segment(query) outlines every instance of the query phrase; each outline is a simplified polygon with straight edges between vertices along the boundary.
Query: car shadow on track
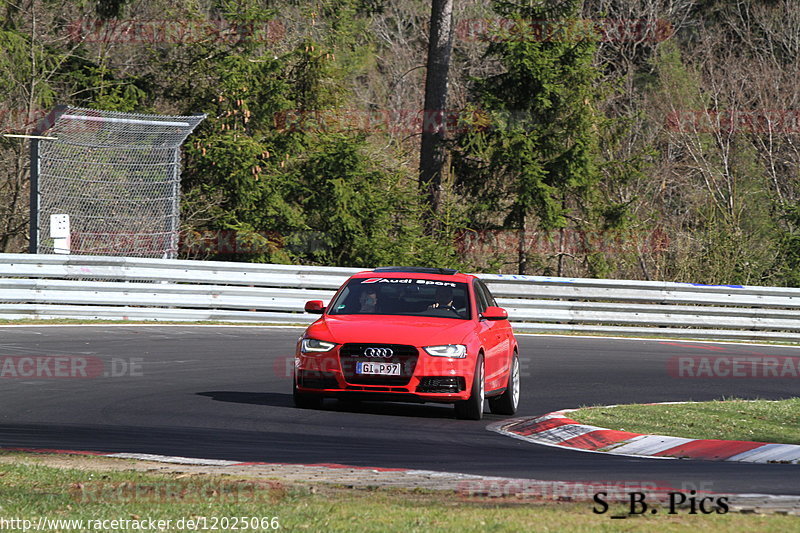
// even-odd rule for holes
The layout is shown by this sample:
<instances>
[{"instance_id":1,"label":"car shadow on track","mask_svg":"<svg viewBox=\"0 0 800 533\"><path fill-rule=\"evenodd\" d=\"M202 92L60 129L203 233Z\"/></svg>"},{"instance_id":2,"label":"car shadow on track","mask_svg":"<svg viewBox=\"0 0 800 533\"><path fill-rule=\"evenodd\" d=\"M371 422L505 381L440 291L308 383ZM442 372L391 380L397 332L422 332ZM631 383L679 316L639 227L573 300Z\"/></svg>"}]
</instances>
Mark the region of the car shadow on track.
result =
<instances>
[{"instance_id":1,"label":"car shadow on track","mask_svg":"<svg viewBox=\"0 0 800 533\"><path fill-rule=\"evenodd\" d=\"M323 405L323 409L337 412L346 412L395 416L426 418L455 418L455 413L453 407L449 406L433 405L426 405L411 403L402 403L344 400L337 400L326 400Z\"/></svg>"},{"instance_id":2,"label":"car shadow on track","mask_svg":"<svg viewBox=\"0 0 800 533\"><path fill-rule=\"evenodd\" d=\"M277 393L263 393L230 391L209 391L207 392L198 392L197 395L209 397L216 401L246 404L261 405L266 405L278 407L293 407L294 405L291 394Z\"/></svg>"},{"instance_id":3,"label":"car shadow on track","mask_svg":"<svg viewBox=\"0 0 800 533\"><path fill-rule=\"evenodd\" d=\"M455 413L452 406L406 403L381 402L326 399L320 411L344 412L426 418L455 418ZM278 407L294 407L292 395L285 393L264 393L229 391L210 391L195 393L198 395L208 397L216 401Z\"/></svg>"}]
</instances>

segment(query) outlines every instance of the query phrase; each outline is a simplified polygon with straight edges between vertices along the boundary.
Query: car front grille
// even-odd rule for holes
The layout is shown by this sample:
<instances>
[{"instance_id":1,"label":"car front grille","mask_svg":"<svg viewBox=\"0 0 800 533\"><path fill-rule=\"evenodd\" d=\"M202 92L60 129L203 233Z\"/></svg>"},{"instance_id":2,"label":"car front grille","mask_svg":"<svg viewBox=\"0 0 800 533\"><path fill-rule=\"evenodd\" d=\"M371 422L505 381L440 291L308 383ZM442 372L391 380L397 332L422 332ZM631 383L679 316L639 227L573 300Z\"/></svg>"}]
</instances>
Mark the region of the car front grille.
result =
<instances>
[{"instance_id":1,"label":"car front grille","mask_svg":"<svg viewBox=\"0 0 800 533\"><path fill-rule=\"evenodd\" d=\"M349 343L342 345L339 351L340 362L345 379L349 383L367 385L404 385L409 382L416 366L419 355L417 348L409 345L366 343ZM359 362L384 363L401 363L401 376L362 375L356 373L356 364ZM394 354L389 358L380 357L367 357L364 352L369 348L390 348Z\"/></svg>"}]
</instances>

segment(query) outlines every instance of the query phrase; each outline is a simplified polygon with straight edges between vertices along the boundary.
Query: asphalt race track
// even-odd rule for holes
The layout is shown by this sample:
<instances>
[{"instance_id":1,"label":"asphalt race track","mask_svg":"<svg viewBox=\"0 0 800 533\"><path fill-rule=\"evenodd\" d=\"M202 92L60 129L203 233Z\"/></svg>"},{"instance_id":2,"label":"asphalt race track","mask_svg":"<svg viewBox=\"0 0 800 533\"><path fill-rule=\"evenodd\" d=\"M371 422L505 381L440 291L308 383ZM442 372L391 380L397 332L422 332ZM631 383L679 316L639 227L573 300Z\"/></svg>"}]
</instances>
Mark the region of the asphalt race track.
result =
<instances>
[{"instance_id":1,"label":"asphalt race track","mask_svg":"<svg viewBox=\"0 0 800 533\"><path fill-rule=\"evenodd\" d=\"M639 482L686 489L800 495L800 465L727 463L700 461L643 459L570 451L527 443L485 430L487 425L504 417L487 414L481 422L455 420L452 406L364 402L356 405L328 399L322 411L294 409L287 369L300 328L144 326L32 327L0 327L0 357L72 355L103 359L104 371L126 375L105 377L36 379L7 376L0 380L0 446L167 454L188 457L291 463L337 463L350 465L410 468L523 478L596 482ZM680 378L669 375L668 360L678 356L741 355L800 356L800 348L545 336L521 336L522 392L519 416L531 416L582 405L717 399L730 396L777 399L800 395L800 378Z\"/></svg>"}]
</instances>

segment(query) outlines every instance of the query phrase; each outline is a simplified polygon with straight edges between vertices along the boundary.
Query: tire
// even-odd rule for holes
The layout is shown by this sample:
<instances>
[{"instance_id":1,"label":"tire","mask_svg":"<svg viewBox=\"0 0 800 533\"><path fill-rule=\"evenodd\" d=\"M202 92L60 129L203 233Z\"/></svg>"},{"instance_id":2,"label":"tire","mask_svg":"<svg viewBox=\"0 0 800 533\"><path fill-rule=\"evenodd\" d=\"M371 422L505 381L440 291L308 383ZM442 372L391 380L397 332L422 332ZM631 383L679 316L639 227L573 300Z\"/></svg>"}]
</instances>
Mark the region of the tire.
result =
<instances>
[{"instance_id":1,"label":"tire","mask_svg":"<svg viewBox=\"0 0 800 533\"><path fill-rule=\"evenodd\" d=\"M509 373L508 383L505 392L498 396L490 398L488 400L490 410L493 414L508 415L514 415L517 410L520 394L520 374L519 359L516 351L513 355Z\"/></svg>"},{"instance_id":2,"label":"tire","mask_svg":"<svg viewBox=\"0 0 800 533\"><path fill-rule=\"evenodd\" d=\"M455 407L456 417L460 419L475 420L480 420L483 415L483 410L485 395L485 378L484 359L482 354L479 354L477 362L471 391L471 395L469 399L455 403Z\"/></svg>"},{"instance_id":3,"label":"tire","mask_svg":"<svg viewBox=\"0 0 800 533\"><path fill-rule=\"evenodd\" d=\"M304 409L318 409L322 406L323 398L320 394L308 393L298 391L295 378L293 376L293 399L296 407Z\"/></svg>"}]
</instances>

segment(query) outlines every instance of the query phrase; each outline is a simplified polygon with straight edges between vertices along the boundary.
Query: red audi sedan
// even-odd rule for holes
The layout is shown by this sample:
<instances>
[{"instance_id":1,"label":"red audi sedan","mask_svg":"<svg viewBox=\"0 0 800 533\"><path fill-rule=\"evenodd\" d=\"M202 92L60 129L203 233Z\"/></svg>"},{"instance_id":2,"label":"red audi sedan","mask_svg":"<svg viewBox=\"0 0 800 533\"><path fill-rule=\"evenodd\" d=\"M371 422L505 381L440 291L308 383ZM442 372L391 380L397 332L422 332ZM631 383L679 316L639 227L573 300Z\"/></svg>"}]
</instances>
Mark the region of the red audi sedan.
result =
<instances>
[{"instance_id":1,"label":"red audi sedan","mask_svg":"<svg viewBox=\"0 0 800 533\"><path fill-rule=\"evenodd\" d=\"M499 307L483 282L475 276L448 269L404 267L384 267L354 275L343 284L326 308L319 300L306 302L305 311L323 315L307 328L297 344L293 382L293 394L296 407L318 408L325 397L375 400L452 403L458 418L478 420L482 418L485 398L492 413L510 415L516 412L520 394L520 376L518 346L505 310Z\"/></svg>"}]
</instances>

